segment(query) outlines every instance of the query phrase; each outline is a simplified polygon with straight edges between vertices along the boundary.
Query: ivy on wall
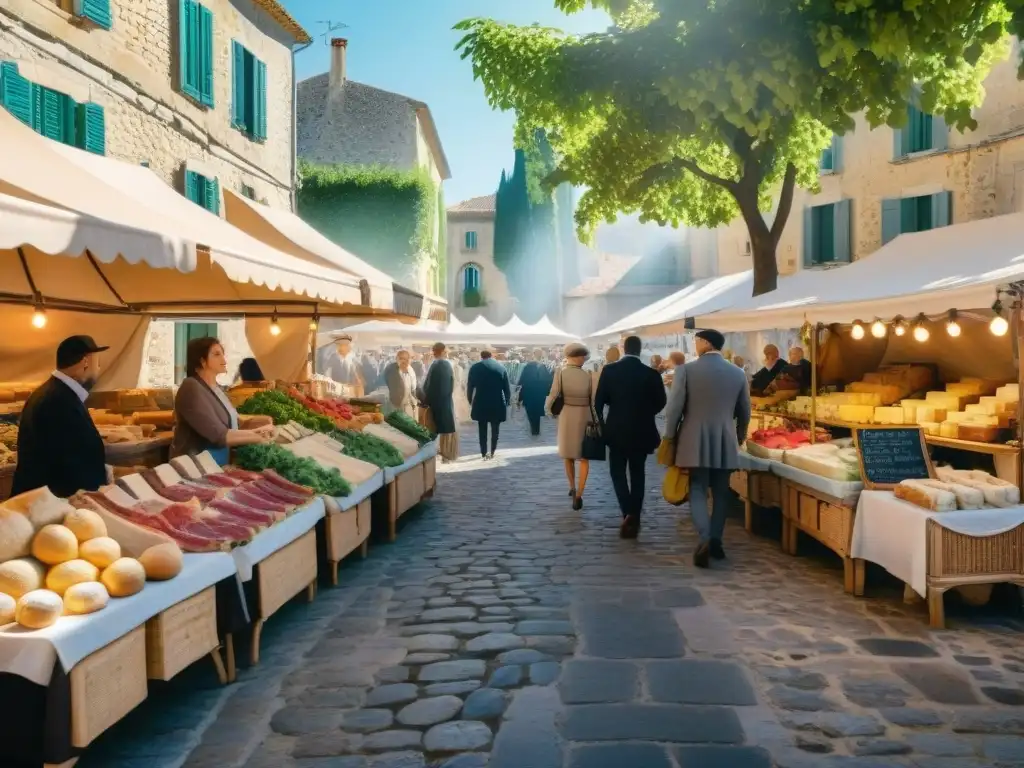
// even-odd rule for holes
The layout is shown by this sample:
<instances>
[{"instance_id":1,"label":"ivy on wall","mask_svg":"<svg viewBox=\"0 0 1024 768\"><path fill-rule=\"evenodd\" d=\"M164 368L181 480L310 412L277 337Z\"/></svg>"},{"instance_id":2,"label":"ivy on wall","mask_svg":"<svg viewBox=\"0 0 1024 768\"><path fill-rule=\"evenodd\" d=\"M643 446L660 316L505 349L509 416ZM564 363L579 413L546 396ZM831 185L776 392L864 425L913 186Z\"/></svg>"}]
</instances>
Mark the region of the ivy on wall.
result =
<instances>
[{"instance_id":1,"label":"ivy on wall","mask_svg":"<svg viewBox=\"0 0 1024 768\"><path fill-rule=\"evenodd\" d=\"M447 219L443 190L439 184L437 198L438 245L437 246L437 285L434 292L444 297L447 292Z\"/></svg>"},{"instance_id":2,"label":"ivy on wall","mask_svg":"<svg viewBox=\"0 0 1024 768\"><path fill-rule=\"evenodd\" d=\"M406 275L425 260L428 264L437 257L434 251L439 199L438 191L425 170L404 171L381 166L317 165L299 160L298 215L328 238L374 266L394 276Z\"/></svg>"}]
</instances>

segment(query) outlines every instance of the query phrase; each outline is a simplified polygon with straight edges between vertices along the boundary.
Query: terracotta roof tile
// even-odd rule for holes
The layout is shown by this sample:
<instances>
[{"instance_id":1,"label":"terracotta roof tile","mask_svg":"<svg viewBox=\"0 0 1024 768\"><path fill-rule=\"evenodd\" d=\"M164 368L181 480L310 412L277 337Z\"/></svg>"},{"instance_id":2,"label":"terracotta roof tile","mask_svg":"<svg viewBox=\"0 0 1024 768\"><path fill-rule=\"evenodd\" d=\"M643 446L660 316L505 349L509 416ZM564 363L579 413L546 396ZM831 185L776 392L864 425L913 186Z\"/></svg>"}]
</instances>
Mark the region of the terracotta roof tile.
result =
<instances>
[{"instance_id":1,"label":"terracotta roof tile","mask_svg":"<svg viewBox=\"0 0 1024 768\"><path fill-rule=\"evenodd\" d=\"M447 208L448 213L489 212L494 212L496 208L496 194L481 196L468 199Z\"/></svg>"}]
</instances>

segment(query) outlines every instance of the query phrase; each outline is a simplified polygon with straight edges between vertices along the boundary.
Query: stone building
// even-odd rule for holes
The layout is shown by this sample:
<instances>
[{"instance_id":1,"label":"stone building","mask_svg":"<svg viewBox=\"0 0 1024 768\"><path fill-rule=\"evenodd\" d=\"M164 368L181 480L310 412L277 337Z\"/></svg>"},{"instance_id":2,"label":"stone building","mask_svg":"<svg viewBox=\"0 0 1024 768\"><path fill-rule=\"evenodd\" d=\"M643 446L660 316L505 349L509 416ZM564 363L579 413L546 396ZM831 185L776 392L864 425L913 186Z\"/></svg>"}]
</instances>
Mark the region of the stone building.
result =
<instances>
[{"instance_id":1,"label":"stone building","mask_svg":"<svg viewBox=\"0 0 1024 768\"><path fill-rule=\"evenodd\" d=\"M425 103L406 96L348 79L346 59L348 40L335 38L331 40L330 71L302 80L297 87L297 156L312 163L358 166L381 166L407 171L423 168L437 189L452 175L430 109ZM391 274L395 279L429 295L438 293L444 281L437 252L444 220L442 211L436 211L432 229L434 233L433 254L420 254L415 263L401 265L401 274ZM391 265L375 264L379 268L392 273Z\"/></svg>"},{"instance_id":2,"label":"stone building","mask_svg":"<svg viewBox=\"0 0 1024 768\"><path fill-rule=\"evenodd\" d=\"M292 210L295 174L293 94L295 46L311 42L309 36L276 0L5 0L0 6L0 104L50 138L125 161L143 164L199 205L219 214L225 187L273 206ZM168 385L174 381L183 343L198 330L181 324L153 322L143 372L143 384ZM233 363L248 353L241 320L203 327L224 336Z\"/></svg>"},{"instance_id":3,"label":"stone building","mask_svg":"<svg viewBox=\"0 0 1024 768\"><path fill-rule=\"evenodd\" d=\"M514 304L505 275L495 265L493 256L494 242L495 194L467 199L447 209L447 265L448 269L447 286L450 312L463 322L469 322L481 315L496 325L504 324L514 312Z\"/></svg>"},{"instance_id":4,"label":"stone building","mask_svg":"<svg viewBox=\"0 0 1024 768\"><path fill-rule=\"evenodd\" d=\"M1013 40L1006 58L997 64L984 82L985 100L974 112L978 129L962 133L947 126L940 116L929 116L911 107L908 126L899 130L883 127L870 129L862 116L857 116L855 130L837 138L823 156L819 193L797 189L791 214L779 245L777 257L781 275L802 269L845 263L868 255L902 232L919 231L1024 210L1024 83L1016 78L1021 54L1020 41ZM718 231L718 269L722 275L752 268L748 235L741 219Z\"/></svg>"}]
</instances>

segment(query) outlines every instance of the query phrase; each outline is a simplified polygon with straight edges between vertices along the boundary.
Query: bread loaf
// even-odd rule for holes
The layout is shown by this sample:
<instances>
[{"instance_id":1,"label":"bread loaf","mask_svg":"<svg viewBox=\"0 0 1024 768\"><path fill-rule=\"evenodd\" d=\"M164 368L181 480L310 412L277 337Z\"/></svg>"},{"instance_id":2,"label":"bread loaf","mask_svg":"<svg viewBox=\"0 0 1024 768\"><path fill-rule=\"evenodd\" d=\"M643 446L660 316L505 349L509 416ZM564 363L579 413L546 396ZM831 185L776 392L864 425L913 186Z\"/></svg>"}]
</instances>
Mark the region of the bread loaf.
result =
<instances>
[{"instance_id":1,"label":"bread loaf","mask_svg":"<svg viewBox=\"0 0 1024 768\"><path fill-rule=\"evenodd\" d=\"M86 542L92 539L108 536L105 522L93 511L86 509L78 509L72 508L64 519L63 524L74 533L79 542Z\"/></svg>"},{"instance_id":2,"label":"bread loaf","mask_svg":"<svg viewBox=\"0 0 1024 768\"><path fill-rule=\"evenodd\" d=\"M985 506L985 499L981 490L959 483L928 479L919 481L931 487L952 492L956 498L958 508L964 510L979 509Z\"/></svg>"},{"instance_id":3,"label":"bread loaf","mask_svg":"<svg viewBox=\"0 0 1024 768\"><path fill-rule=\"evenodd\" d=\"M145 587L146 573L139 561L131 558L122 557L103 570L100 580L112 597L125 597L133 595L141 591Z\"/></svg>"},{"instance_id":4,"label":"bread loaf","mask_svg":"<svg viewBox=\"0 0 1024 768\"><path fill-rule=\"evenodd\" d=\"M175 543L167 543L151 547L141 554L138 559L144 569L147 580L168 580L178 575L182 569L183 563L183 554L179 546Z\"/></svg>"},{"instance_id":5,"label":"bread loaf","mask_svg":"<svg viewBox=\"0 0 1024 768\"><path fill-rule=\"evenodd\" d=\"M99 577L99 569L94 565L83 559L75 559L57 565L50 569L46 577L46 588L58 594L63 596L67 589L76 584L87 582L95 582Z\"/></svg>"},{"instance_id":6,"label":"bread loaf","mask_svg":"<svg viewBox=\"0 0 1024 768\"><path fill-rule=\"evenodd\" d=\"M78 541L73 532L69 529L62 525L48 525L41 528L32 541L32 555L38 560L47 565L55 565L78 558Z\"/></svg>"},{"instance_id":7,"label":"bread loaf","mask_svg":"<svg viewBox=\"0 0 1024 768\"><path fill-rule=\"evenodd\" d=\"M46 525L61 523L64 517L72 508L66 501L54 495L46 486L26 492L7 500L2 505L6 508L21 512L27 516L36 530Z\"/></svg>"},{"instance_id":8,"label":"bread loaf","mask_svg":"<svg viewBox=\"0 0 1024 768\"><path fill-rule=\"evenodd\" d=\"M88 614L100 610L106 606L109 600L109 594L103 584L98 582L87 582L73 585L67 589L63 597L65 614L73 615L79 615Z\"/></svg>"},{"instance_id":9,"label":"bread loaf","mask_svg":"<svg viewBox=\"0 0 1024 768\"><path fill-rule=\"evenodd\" d=\"M918 480L904 480L894 488L894 495L898 498L926 509L937 512L952 511L956 510L957 504L956 498L953 492L933 487Z\"/></svg>"},{"instance_id":10,"label":"bread loaf","mask_svg":"<svg viewBox=\"0 0 1024 768\"><path fill-rule=\"evenodd\" d=\"M45 565L32 558L26 557L7 561L7 562L0 564L0 593L6 594L16 599L33 590L42 589L46 573Z\"/></svg>"},{"instance_id":11,"label":"bread loaf","mask_svg":"<svg viewBox=\"0 0 1024 768\"><path fill-rule=\"evenodd\" d=\"M0 626L8 624L14 620L17 602L14 598L9 595L0 593Z\"/></svg>"},{"instance_id":12,"label":"bread loaf","mask_svg":"<svg viewBox=\"0 0 1024 768\"><path fill-rule=\"evenodd\" d=\"M94 538L82 543L79 548L79 554L81 558L91 563L99 569L105 568L121 557L121 548L116 540L108 536Z\"/></svg>"},{"instance_id":13,"label":"bread loaf","mask_svg":"<svg viewBox=\"0 0 1024 768\"><path fill-rule=\"evenodd\" d=\"M0 561L5 561L25 556L29 554L34 532L33 526L26 514L0 506Z\"/></svg>"},{"instance_id":14,"label":"bread loaf","mask_svg":"<svg viewBox=\"0 0 1024 768\"><path fill-rule=\"evenodd\" d=\"M54 592L44 589L39 589L23 595L18 601L15 613L15 618L18 624L30 629L41 629L49 626L56 622L62 615L64 606L62 598Z\"/></svg>"},{"instance_id":15,"label":"bread loaf","mask_svg":"<svg viewBox=\"0 0 1024 768\"><path fill-rule=\"evenodd\" d=\"M168 410L166 411L154 411L138 412L133 415L132 419L135 424L151 424L162 430L174 428L174 411Z\"/></svg>"}]
</instances>

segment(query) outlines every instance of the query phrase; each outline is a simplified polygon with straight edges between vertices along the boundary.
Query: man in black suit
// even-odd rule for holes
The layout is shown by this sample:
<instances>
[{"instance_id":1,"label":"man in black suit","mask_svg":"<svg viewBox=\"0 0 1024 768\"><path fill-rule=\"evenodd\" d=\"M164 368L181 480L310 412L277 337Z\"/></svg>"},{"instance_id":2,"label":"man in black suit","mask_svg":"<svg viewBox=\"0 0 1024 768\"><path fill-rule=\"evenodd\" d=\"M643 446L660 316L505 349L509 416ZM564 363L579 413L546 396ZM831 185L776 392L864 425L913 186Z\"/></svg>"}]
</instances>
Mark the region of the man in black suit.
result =
<instances>
[{"instance_id":1,"label":"man in black suit","mask_svg":"<svg viewBox=\"0 0 1024 768\"><path fill-rule=\"evenodd\" d=\"M508 407L511 401L511 391L509 378L506 368L494 359L490 350L483 350L480 354L481 360L473 365L470 369L467 382L467 397L471 405L471 418L478 423L479 436L481 453L484 460L493 459L499 438L500 424L506 421ZM490 451L488 454L488 426L490 426Z\"/></svg>"},{"instance_id":2,"label":"man in black suit","mask_svg":"<svg viewBox=\"0 0 1024 768\"><path fill-rule=\"evenodd\" d=\"M660 436L655 419L657 415L666 405L666 391L661 375L641 361L642 342L638 336L630 336L623 343L624 356L621 360L607 365L601 373L595 399L595 408L602 425L602 432L609 449L609 467L613 485L623 518L620 530L620 537L635 539L639 532L645 485L645 468L647 457L657 449L660 443Z\"/></svg>"},{"instance_id":3,"label":"man in black suit","mask_svg":"<svg viewBox=\"0 0 1024 768\"><path fill-rule=\"evenodd\" d=\"M81 490L95 491L110 480L105 460L104 443L85 406L85 402L99 375L98 354L110 348L98 346L90 336L73 336L62 341L57 350L57 368L48 380L32 393L26 402L19 421L18 461L13 480L12 496L46 486L58 497L67 497Z\"/></svg>"}]
</instances>

